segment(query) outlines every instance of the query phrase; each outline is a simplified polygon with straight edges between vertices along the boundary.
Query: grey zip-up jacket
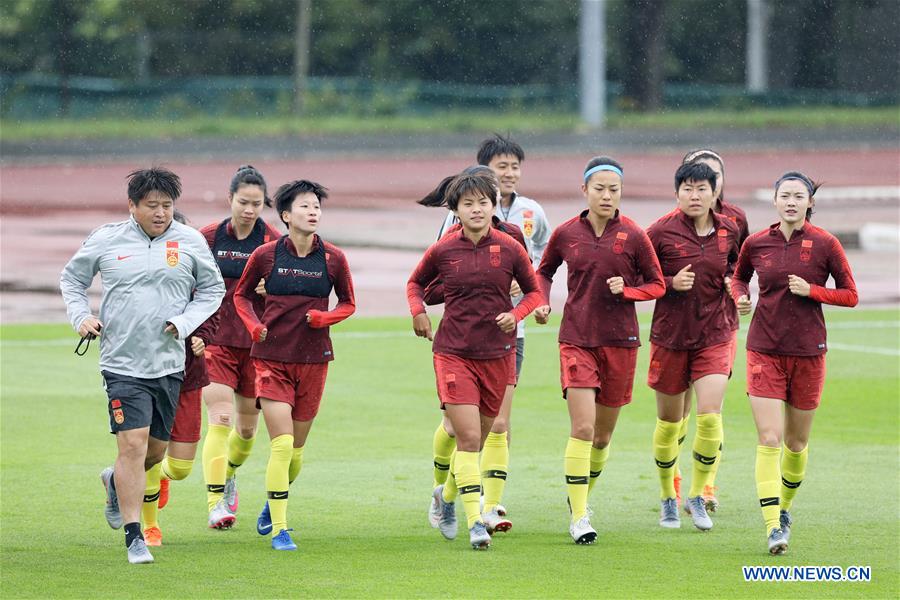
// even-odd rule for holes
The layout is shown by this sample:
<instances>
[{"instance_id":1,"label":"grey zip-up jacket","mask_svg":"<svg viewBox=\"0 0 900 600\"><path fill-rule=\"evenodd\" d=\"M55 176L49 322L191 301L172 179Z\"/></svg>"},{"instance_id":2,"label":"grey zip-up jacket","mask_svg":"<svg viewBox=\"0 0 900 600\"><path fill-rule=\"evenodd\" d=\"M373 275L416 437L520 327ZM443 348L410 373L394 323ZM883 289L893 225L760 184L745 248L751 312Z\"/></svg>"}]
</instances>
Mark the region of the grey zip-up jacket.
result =
<instances>
[{"instance_id":1,"label":"grey zip-up jacket","mask_svg":"<svg viewBox=\"0 0 900 600\"><path fill-rule=\"evenodd\" d=\"M156 378L183 371L185 360L185 339L192 332L217 310L225 294L224 282L205 239L197 230L174 221L165 233L151 240L135 220L131 218L123 222L107 224L93 231L62 271L60 287L72 326L77 332L84 319L92 314L86 292L99 271L103 290L99 319L103 324L100 340L100 368L117 374L141 378ZM177 327L178 337L164 332L167 322Z\"/></svg>"}]
</instances>

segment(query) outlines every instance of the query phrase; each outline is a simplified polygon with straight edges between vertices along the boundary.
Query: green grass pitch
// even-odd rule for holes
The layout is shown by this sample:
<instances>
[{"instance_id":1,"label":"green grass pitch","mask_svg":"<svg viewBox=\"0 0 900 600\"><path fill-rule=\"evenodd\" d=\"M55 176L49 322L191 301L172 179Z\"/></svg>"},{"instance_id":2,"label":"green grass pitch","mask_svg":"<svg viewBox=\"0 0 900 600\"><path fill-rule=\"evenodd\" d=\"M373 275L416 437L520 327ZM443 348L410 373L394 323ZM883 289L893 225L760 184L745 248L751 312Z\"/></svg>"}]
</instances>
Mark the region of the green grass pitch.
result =
<instances>
[{"instance_id":1,"label":"green grass pitch","mask_svg":"<svg viewBox=\"0 0 900 600\"><path fill-rule=\"evenodd\" d=\"M67 325L3 326L2 331L2 492L0 538L3 597L672 597L860 597L897 598L900 567L900 465L898 459L898 312L894 310L841 310L828 312L830 349L825 394L812 431L808 474L794 505L795 526L788 555L773 558L765 552L764 530L754 487L755 431L744 391L744 354L741 350L724 407L725 450L718 480L721 507L711 533L695 531L686 517L679 531L662 530L657 526L658 486L650 451L656 404L645 382L648 353L644 329L633 403L624 409L613 439L610 462L591 498L599 537L595 546L576 547L569 537L561 458L568 434L568 417L559 393L555 335L530 323L523 377L514 403L510 475L504 500L515 528L497 536L490 552L470 551L463 527L456 542L446 542L425 518L431 486L431 437L438 418L429 343L413 336L409 319L353 319L333 329L335 352L322 409L311 433L300 478L293 485L288 515L300 551L276 554L255 530L255 518L262 504L268 438L263 427L252 455L238 474L241 503L237 526L228 532L207 530L200 461L186 482L173 482L171 504L160 514L165 546L154 550L156 564L132 567L126 563L122 533L110 531L102 515L103 495L98 473L114 459L115 441L109 434L95 346L83 359L71 354L77 340ZM741 565L871 565L871 583L744 582Z\"/></svg>"}]
</instances>

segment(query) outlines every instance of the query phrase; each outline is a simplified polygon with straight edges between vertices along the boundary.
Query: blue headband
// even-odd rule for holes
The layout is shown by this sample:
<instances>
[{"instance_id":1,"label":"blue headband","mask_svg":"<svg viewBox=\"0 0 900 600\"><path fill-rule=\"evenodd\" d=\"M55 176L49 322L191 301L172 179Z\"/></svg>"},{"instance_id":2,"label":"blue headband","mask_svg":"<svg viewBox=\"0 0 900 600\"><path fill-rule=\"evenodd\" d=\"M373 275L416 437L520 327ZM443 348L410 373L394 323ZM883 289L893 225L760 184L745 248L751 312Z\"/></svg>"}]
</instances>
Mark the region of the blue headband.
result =
<instances>
[{"instance_id":1,"label":"blue headband","mask_svg":"<svg viewBox=\"0 0 900 600\"><path fill-rule=\"evenodd\" d=\"M775 188L776 192L781 184L785 181L792 180L796 180L802 182L808 190L808 192L811 198L815 192L813 183L804 175L798 173L796 174L786 174L784 175L776 181Z\"/></svg>"},{"instance_id":2,"label":"blue headband","mask_svg":"<svg viewBox=\"0 0 900 600\"><path fill-rule=\"evenodd\" d=\"M620 178L624 179L622 170L612 165L606 164L601 164L603 165L598 165L590 169L584 173L584 181L587 182L591 175L597 172L602 171L610 171L618 174Z\"/></svg>"}]
</instances>

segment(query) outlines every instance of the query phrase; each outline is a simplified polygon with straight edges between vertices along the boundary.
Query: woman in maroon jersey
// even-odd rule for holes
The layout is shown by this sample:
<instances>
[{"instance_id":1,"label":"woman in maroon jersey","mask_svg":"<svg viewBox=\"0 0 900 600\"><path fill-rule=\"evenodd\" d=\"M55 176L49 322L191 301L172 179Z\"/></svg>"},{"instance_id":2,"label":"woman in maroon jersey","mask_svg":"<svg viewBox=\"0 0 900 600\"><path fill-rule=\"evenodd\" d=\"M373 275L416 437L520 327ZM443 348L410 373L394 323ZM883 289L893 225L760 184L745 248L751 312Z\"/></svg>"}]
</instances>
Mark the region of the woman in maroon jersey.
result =
<instances>
[{"instance_id":1,"label":"woman in maroon jersey","mask_svg":"<svg viewBox=\"0 0 900 600\"><path fill-rule=\"evenodd\" d=\"M501 502L508 474L509 428L511 410L516 384L509 384L506 389L500 411L485 442L481 458L481 472L485 474L482 517L489 534L510 531L512 525ZM429 522L434 529L439 526L441 515L441 505L434 497L433 490L446 482L452 454L456 447L454 431L445 411L441 412L442 417L433 437L433 451L434 477L429 512ZM417 203L431 207L446 207L446 191L456 176L445 177L435 189ZM527 250L525 238L521 230L516 224L502 220L495 214L491 217L493 227L514 238ZM497 190L498 203L500 200L500 185L496 175L491 168L483 165L475 165L464 169L461 174L482 175L491 181ZM425 288L425 305L443 304L443 285L439 278ZM459 221L447 228L445 219L438 238L458 232L462 227ZM517 339L516 379L518 380L522 362L519 343Z\"/></svg>"},{"instance_id":2,"label":"woman in maroon jersey","mask_svg":"<svg viewBox=\"0 0 900 600\"><path fill-rule=\"evenodd\" d=\"M208 428L202 451L209 515L209 528L225 529L233 525L238 505L238 497L234 471L248 456L254 443L258 420L254 387L255 373L250 355L251 340L235 310L233 300L234 290L253 251L261 245L280 236L260 216L264 206L271 206L265 180L260 172L248 164L237 169L230 183L228 199L231 211L231 217L201 228L226 283L226 295L217 314L219 323L206 350L210 384L203 389L203 398L207 408ZM261 310L262 296L257 296L254 301Z\"/></svg>"},{"instance_id":3,"label":"woman in maroon jersey","mask_svg":"<svg viewBox=\"0 0 900 600\"><path fill-rule=\"evenodd\" d=\"M675 173L676 209L656 221L647 231L661 265L666 283L666 293L655 305L650 335L651 347L648 384L655 392L657 403L657 422L653 437L653 452L660 480L660 527L680 528L680 518L674 484L675 464L677 460L679 431L683 422L685 391L693 385L697 400L697 427L692 446L692 480L687 500L693 524L704 532L713 526L702 495L718 457L722 427L721 410L732 364L734 335L729 306L733 302L727 291L728 280L738 256L738 229L735 223L714 211L716 174L707 164L687 163L679 166Z\"/></svg>"},{"instance_id":4,"label":"woman in maroon jersey","mask_svg":"<svg viewBox=\"0 0 900 600\"><path fill-rule=\"evenodd\" d=\"M355 312L355 301L349 265L342 251L316 234L322 213L321 203L327 196L327 190L319 184L308 180L296 180L280 186L275 196L276 208L288 229L288 234L257 249L252 255L235 291L235 308L254 342L250 353L256 369L256 392L271 441L271 451L266 474L267 503L258 521L259 534L272 533L272 547L277 550L296 550L287 526L288 487L301 470L303 449L322 399L329 362L334 359L329 327L346 319ZM265 280L265 305L261 316L253 304L259 279ZM339 301L333 310L328 310L332 290Z\"/></svg>"},{"instance_id":5,"label":"woman in maroon jersey","mask_svg":"<svg viewBox=\"0 0 900 600\"><path fill-rule=\"evenodd\" d=\"M450 468L453 478L433 492L442 512L439 527L442 534L449 539L455 538L457 529L454 506L457 491L463 500L472 547L489 548L490 538L480 513L481 474L479 470L478 453L500 409L506 387L515 382L515 324L529 314L542 300L526 250L511 237L491 227L493 212L497 202L495 184L483 175L463 174L454 179L447 191L447 205L460 218L461 230L445 236L429 248L407 283L407 295L416 334L434 341L434 363L439 398L456 435L457 450ZM437 278L443 282L445 310L437 335L433 337L430 320L425 311L425 287ZM522 302L514 309L508 293L514 278L526 293Z\"/></svg>"},{"instance_id":6,"label":"woman in maroon jersey","mask_svg":"<svg viewBox=\"0 0 900 600\"><path fill-rule=\"evenodd\" d=\"M738 246L740 247L749 234L746 213L736 205L725 201L724 197L725 179L724 161L718 153L708 148L700 148L686 153L682 160L682 164L695 163L707 164L716 174L716 184L713 192L715 197L714 212L724 215L734 222L739 229ZM715 482L717 471L721 461L721 448L712 467L709 482L704 488L702 495L707 507L708 512L716 512L719 507ZM692 403L692 390L690 386L684 393L684 413L678 437L679 454L686 435ZM734 339L731 359L732 367L737 349L737 333L739 326L739 319L733 303L728 303L727 311L733 322ZM682 477L677 462L674 483L677 503L681 504L680 485Z\"/></svg>"},{"instance_id":7,"label":"woman in maroon jersey","mask_svg":"<svg viewBox=\"0 0 900 600\"><path fill-rule=\"evenodd\" d=\"M758 275L759 299L751 323L747 341L747 370L748 394L758 433L758 441L755 473L759 499L765 521L769 553L780 554L786 551L792 525L791 504L805 474L811 425L822 394L825 376L826 330L821 304L852 307L858 303L858 296L851 270L839 241L833 235L809 222L815 202L814 195L819 186L801 172L787 172L776 182L774 204L780 221L749 237L742 248L732 284L732 293L741 315L749 314L751 307L749 284L754 272ZM825 288L829 276L835 280L836 289Z\"/></svg>"},{"instance_id":8,"label":"woman in maroon jersey","mask_svg":"<svg viewBox=\"0 0 900 600\"><path fill-rule=\"evenodd\" d=\"M570 533L577 544L591 544L596 538L587 507L588 494L607 461L610 441L621 409L631 401L639 338L639 331L634 302L659 298L666 292L663 275L649 239L642 229L619 211L623 182L622 166L612 158L600 156L590 160L584 170L582 188L588 207L577 216L558 226L551 236L537 272L545 297L549 299L553 276L564 261L568 269L568 294L559 334L561 387L569 409L571 431L565 454L565 471L571 512ZM551 307L545 306L536 310L537 321L545 324Z\"/></svg>"}]
</instances>

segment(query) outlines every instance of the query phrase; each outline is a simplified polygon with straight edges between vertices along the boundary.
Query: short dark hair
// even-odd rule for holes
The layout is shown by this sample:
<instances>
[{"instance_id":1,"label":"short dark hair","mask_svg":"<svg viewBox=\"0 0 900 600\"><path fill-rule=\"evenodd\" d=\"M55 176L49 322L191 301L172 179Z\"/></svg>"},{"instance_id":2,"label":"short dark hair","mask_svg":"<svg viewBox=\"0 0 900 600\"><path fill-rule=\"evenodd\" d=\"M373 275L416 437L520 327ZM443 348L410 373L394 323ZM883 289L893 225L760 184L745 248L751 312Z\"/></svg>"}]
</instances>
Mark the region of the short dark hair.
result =
<instances>
[{"instance_id":1,"label":"short dark hair","mask_svg":"<svg viewBox=\"0 0 900 600\"><path fill-rule=\"evenodd\" d=\"M431 207L439 207L447 205L446 198L447 191L450 185L456 177L455 175L446 177L439 183L437 187L421 199L417 201L420 205ZM473 165L463 170L460 174L471 175L481 175L487 177L499 188L499 182L495 174L489 167L482 165Z\"/></svg>"},{"instance_id":2,"label":"short dark hair","mask_svg":"<svg viewBox=\"0 0 900 600\"><path fill-rule=\"evenodd\" d=\"M596 156L590 159L584 169L585 174L595 167L603 165L608 165L616 168L620 171L624 172L623 168L619 162L612 158L607 156Z\"/></svg>"},{"instance_id":3,"label":"short dark hair","mask_svg":"<svg viewBox=\"0 0 900 600\"><path fill-rule=\"evenodd\" d=\"M316 182L301 179L292 181L282 185L277 190L274 197L275 206L280 218L282 212L291 210L293 202L298 195L305 193L312 193L317 197L320 202L328 197L327 188Z\"/></svg>"},{"instance_id":4,"label":"short dark hair","mask_svg":"<svg viewBox=\"0 0 900 600\"><path fill-rule=\"evenodd\" d=\"M177 200L180 196L182 191L180 179L173 171L160 167L150 167L152 168L135 170L127 175L128 185L128 198L136 205L150 193L155 191L168 197L173 201Z\"/></svg>"},{"instance_id":5,"label":"short dark hair","mask_svg":"<svg viewBox=\"0 0 900 600\"><path fill-rule=\"evenodd\" d=\"M775 188L775 195L777 199L778 190L781 184L788 180L798 180L802 182L809 192L810 199L813 198L817 190L821 187L822 183L811 179L804 174L798 171L790 171L785 173L776 181ZM810 220L814 212L811 206L807 208L806 215L806 219Z\"/></svg>"},{"instance_id":6,"label":"short dark hair","mask_svg":"<svg viewBox=\"0 0 900 600\"><path fill-rule=\"evenodd\" d=\"M525 160L525 155L521 146L517 143L497 133L492 137L487 139L482 142L477 152L476 158L479 165L488 165L493 158L497 156L506 154L515 156L521 162Z\"/></svg>"},{"instance_id":7,"label":"short dark hair","mask_svg":"<svg viewBox=\"0 0 900 600\"><path fill-rule=\"evenodd\" d=\"M485 174L468 174L464 173L455 177L448 187L445 197L447 205L450 210L456 211L461 198L467 194L474 194L486 197L490 199L492 206L496 206L497 200L497 192L496 183Z\"/></svg>"},{"instance_id":8,"label":"short dark hair","mask_svg":"<svg viewBox=\"0 0 900 600\"><path fill-rule=\"evenodd\" d=\"M677 192L684 181L696 181L694 182L707 181L710 185L711 189L715 191L716 183L716 174L709 166L704 163L696 162L689 162L679 166L675 174L675 191Z\"/></svg>"},{"instance_id":9,"label":"short dark hair","mask_svg":"<svg viewBox=\"0 0 900 600\"><path fill-rule=\"evenodd\" d=\"M232 179L229 188L229 192L232 196L238 190L241 185L255 185L260 187L264 195L264 204L270 208L272 205L272 201L267 192L267 186L264 178L260 172L250 164L239 167Z\"/></svg>"}]
</instances>

